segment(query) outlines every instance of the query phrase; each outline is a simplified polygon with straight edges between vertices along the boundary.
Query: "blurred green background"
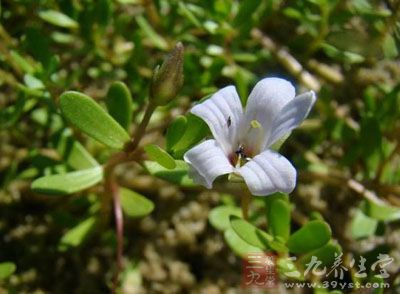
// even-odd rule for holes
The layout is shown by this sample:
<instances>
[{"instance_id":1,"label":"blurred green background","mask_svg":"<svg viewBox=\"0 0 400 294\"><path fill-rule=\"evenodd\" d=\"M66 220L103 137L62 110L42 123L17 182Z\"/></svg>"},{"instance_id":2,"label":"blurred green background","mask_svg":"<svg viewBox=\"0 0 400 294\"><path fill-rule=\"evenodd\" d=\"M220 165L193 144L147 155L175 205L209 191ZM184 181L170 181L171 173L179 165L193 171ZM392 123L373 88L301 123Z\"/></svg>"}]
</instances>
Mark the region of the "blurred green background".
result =
<instances>
[{"instance_id":1,"label":"blurred green background","mask_svg":"<svg viewBox=\"0 0 400 294\"><path fill-rule=\"evenodd\" d=\"M395 261L387 267L393 293L399 290L400 240L400 71L399 48L400 28L400 1L332 0L285 1L281 0L248 1L84 0L1 0L0 8L0 292L21 293L108 293L115 267L114 254L116 241L112 221L87 229L68 240L66 234L99 208L96 188L72 196L54 197L33 193L29 185L36 177L66 170L59 148L59 136L68 126L59 114L57 97L66 90L78 90L102 102L111 83L117 80L125 82L132 93L134 123L140 122L153 70L179 40L185 45L184 86L175 100L158 110L152 119L148 135L162 146L165 130L178 115L185 114L194 102L229 84L235 84L243 101L257 81L265 76L277 76L290 80L300 93L310 89L316 91L318 100L309 118L283 145L281 152L293 161L299 172L297 189L291 194L293 229L317 213L328 222L347 259L361 255L375 256L379 253L388 253ZM203 190L198 187L181 186L156 178L140 166L132 163L119 170L119 182L152 200L156 204L153 213L141 219L125 219L125 266L121 289L123 293L221 293L240 290L241 262L226 245L221 234L208 223L208 211L221 204L232 205L239 200L229 194ZM96 142L74 131L80 142L102 163L110 153ZM263 199L255 199L252 208L255 216L263 214ZM183 155L179 150L174 155L177 159ZM349 281L353 273L347 273Z\"/></svg>"}]
</instances>

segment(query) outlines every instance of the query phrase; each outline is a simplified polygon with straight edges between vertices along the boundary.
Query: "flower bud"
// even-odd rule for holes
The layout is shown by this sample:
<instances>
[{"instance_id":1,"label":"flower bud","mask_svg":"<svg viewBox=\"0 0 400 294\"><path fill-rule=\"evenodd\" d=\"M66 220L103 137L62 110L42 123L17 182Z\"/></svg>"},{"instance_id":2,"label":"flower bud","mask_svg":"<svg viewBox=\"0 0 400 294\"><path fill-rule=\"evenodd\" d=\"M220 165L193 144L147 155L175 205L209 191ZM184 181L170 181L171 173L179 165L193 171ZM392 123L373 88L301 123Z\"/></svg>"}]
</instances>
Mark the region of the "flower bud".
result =
<instances>
[{"instance_id":1,"label":"flower bud","mask_svg":"<svg viewBox=\"0 0 400 294\"><path fill-rule=\"evenodd\" d=\"M157 105L165 105L172 99L176 96L183 84L183 58L184 48L181 42L178 42L173 50L169 55L164 61L162 65L157 67L154 71L150 91L151 99L154 99Z\"/></svg>"}]
</instances>

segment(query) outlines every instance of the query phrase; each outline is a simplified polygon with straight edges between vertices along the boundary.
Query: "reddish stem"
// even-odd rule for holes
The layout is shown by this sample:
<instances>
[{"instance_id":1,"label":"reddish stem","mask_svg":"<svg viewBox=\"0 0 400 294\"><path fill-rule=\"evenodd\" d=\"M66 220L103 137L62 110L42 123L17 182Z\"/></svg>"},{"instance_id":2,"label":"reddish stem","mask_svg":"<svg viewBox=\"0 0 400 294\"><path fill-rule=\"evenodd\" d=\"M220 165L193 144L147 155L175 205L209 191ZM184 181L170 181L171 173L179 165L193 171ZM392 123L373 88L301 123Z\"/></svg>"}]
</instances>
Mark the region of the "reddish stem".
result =
<instances>
[{"instance_id":1,"label":"reddish stem","mask_svg":"<svg viewBox=\"0 0 400 294\"><path fill-rule=\"evenodd\" d=\"M112 293L115 294L118 288L120 274L122 270L123 248L123 215L121 205L119 190L118 184L116 182L113 173L110 173L110 170L107 169L105 187L107 195L112 196L113 203L115 222L117 242L116 259L116 269L113 280Z\"/></svg>"},{"instance_id":2,"label":"reddish stem","mask_svg":"<svg viewBox=\"0 0 400 294\"><path fill-rule=\"evenodd\" d=\"M116 255L117 263L117 267L114 278L113 289L113 293L116 293L116 290L119 283L119 277L122 270L123 248L123 233L124 227L123 220L123 216L120 198L119 189L114 181L113 190L113 196L114 210L115 222L117 237L117 250Z\"/></svg>"}]
</instances>

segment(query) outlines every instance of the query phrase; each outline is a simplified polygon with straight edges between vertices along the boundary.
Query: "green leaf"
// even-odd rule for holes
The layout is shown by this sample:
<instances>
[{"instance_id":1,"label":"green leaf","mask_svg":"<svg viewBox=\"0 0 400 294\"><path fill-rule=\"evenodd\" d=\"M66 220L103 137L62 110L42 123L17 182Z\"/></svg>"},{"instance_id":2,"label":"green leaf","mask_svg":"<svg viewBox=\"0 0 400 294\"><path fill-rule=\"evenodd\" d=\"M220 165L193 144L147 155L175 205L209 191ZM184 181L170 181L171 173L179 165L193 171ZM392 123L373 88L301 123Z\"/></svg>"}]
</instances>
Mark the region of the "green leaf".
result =
<instances>
[{"instance_id":1,"label":"green leaf","mask_svg":"<svg viewBox=\"0 0 400 294\"><path fill-rule=\"evenodd\" d=\"M398 52L396 41L394 37L390 34L386 34L386 35L382 44L382 46L383 52L386 58L396 58L399 54L399 50Z\"/></svg>"},{"instance_id":2,"label":"green leaf","mask_svg":"<svg viewBox=\"0 0 400 294\"><path fill-rule=\"evenodd\" d=\"M290 233L290 215L291 211L290 204L286 201L279 199L274 200L268 210L268 223L271 234L276 237L278 236L282 238L283 240L287 241L289 237Z\"/></svg>"},{"instance_id":3,"label":"green leaf","mask_svg":"<svg viewBox=\"0 0 400 294\"><path fill-rule=\"evenodd\" d=\"M28 88L33 89L44 89L45 87L45 86L41 80L30 74L25 74L24 77L24 82L27 86Z\"/></svg>"},{"instance_id":4,"label":"green leaf","mask_svg":"<svg viewBox=\"0 0 400 294\"><path fill-rule=\"evenodd\" d=\"M112 84L109 89L105 100L108 111L113 118L126 130L128 130L132 120L132 99L130 91L126 85L122 82L117 81Z\"/></svg>"},{"instance_id":5,"label":"green leaf","mask_svg":"<svg viewBox=\"0 0 400 294\"><path fill-rule=\"evenodd\" d=\"M371 294L377 294L390 293L388 290L386 293L385 288L385 281L384 279L380 277L376 277L375 275L372 275L368 277L368 281L369 281L371 285L378 285L377 289L373 286Z\"/></svg>"},{"instance_id":6,"label":"green leaf","mask_svg":"<svg viewBox=\"0 0 400 294\"><path fill-rule=\"evenodd\" d=\"M230 228L224 231L224 238L228 245L232 250L235 254L243 258L247 257L249 253L263 253L263 250L257 247L253 246L246 242L240 237L238 235L232 228Z\"/></svg>"},{"instance_id":7,"label":"green leaf","mask_svg":"<svg viewBox=\"0 0 400 294\"><path fill-rule=\"evenodd\" d=\"M125 214L133 218L146 216L152 212L154 208L154 203L145 197L131 190L123 188L120 188L120 197L122 208Z\"/></svg>"},{"instance_id":8,"label":"green leaf","mask_svg":"<svg viewBox=\"0 0 400 294\"><path fill-rule=\"evenodd\" d=\"M259 229L250 223L241 218L234 216L230 216L230 222L233 229L237 234L241 238L247 243L258 248L265 250L270 249L270 244L274 238L267 233Z\"/></svg>"},{"instance_id":9,"label":"green leaf","mask_svg":"<svg viewBox=\"0 0 400 294\"><path fill-rule=\"evenodd\" d=\"M168 169L162 166L156 162L150 161L145 161L144 166L149 173L155 176L172 183L179 185L183 187L191 187L198 186L189 178L188 173L189 168L187 163L181 160L175 160L176 166L174 169Z\"/></svg>"},{"instance_id":10,"label":"green leaf","mask_svg":"<svg viewBox=\"0 0 400 294\"><path fill-rule=\"evenodd\" d=\"M367 237L374 235L378 225L378 220L371 218L364 214L362 210L358 209L352 221L351 226L351 233L353 238L355 239L359 239Z\"/></svg>"},{"instance_id":11,"label":"green leaf","mask_svg":"<svg viewBox=\"0 0 400 294\"><path fill-rule=\"evenodd\" d=\"M187 120L185 116L180 116L175 119L175 120L170 126L167 130L166 137L166 150L170 153L177 142L178 142L185 132L186 130L187 124Z\"/></svg>"},{"instance_id":12,"label":"green leaf","mask_svg":"<svg viewBox=\"0 0 400 294\"><path fill-rule=\"evenodd\" d=\"M230 216L235 216L242 217L242 212L240 208L235 206L231 206L225 205L227 206L219 206L212 209L209 214L208 217L210 224L216 229L220 231L224 231L230 228Z\"/></svg>"},{"instance_id":13,"label":"green leaf","mask_svg":"<svg viewBox=\"0 0 400 294\"><path fill-rule=\"evenodd\" d=\"M102 167L98 166L90 169L82 170L68 173L64 174L60 174L47 176L40 178L34 181L31 185L32 190L39 193L59 195L63 195L70 194L80 191L93 186L102 180L103 176L103 171Z\"/></svg>"},{"instance_id":14,"label":"green leaf","mask_svg":"<svg viewBox=\"0 0 400 294\"><path fill-rule=\"evenodd\" d=\"M10 262L3 262L1 263L0 264L0 280L3 280L7 278L12 275L15 271L16 270L16 266L14 263Z\"/></svg>"},{"instance_id":15,"label":"green leaf","mask_svg":"<svg viewBox=\"0 0 400 294\"><path fill-rule=\"evenodd\" d=\"M187 121L187 126L185 131L178 142L174 146L172 149L175 158L181 158L186 151L191 147L196 144L200 141L209 133L209 129L205 122L201 119L191 114L186 115Z\"/></svg>"},{"instance_id":16,"label":"green leaf","mask_svg":"<svg viewBox=\"0 0 400 294\"><path fill-rule=\"evenodd\" d=\"M143 16L140 15L136 17L136 20L143 33L146 35L153 44L153 45L159 49L164 50L164 51L168 49L168 44L162 36L158 34L157 33Z\"/></svg>"},{"instance_id":17,"label":"green leaf","mask_svg":"<svg viewBox=\"0 0 400 294\"><path fill-rule=\"evenodd\" d=\"M39 12L39 17L43 19L43 20L56 26L62 27L65 28L76 28L78 27L78 23L74 20L72 19L68 16L58 11L52 10L45 10L47 11L43 11Z\"/></svg>"},{"instance_id":18,"label":"green leaf","mask_svg":"<svg viewBox=\"0 0 400 294\"><path fill-rule=\"evenodd\" d=\"M68 34L59 32L55 31L57 32L53 32L51 35L52 40L53 40L58 43L63 44L73 44L71 43L75 42L76 38L73 34Z\"/></svg>"},{"instance_id":19,"label":"green leaf","mask_svg":"<svg viewBox=\"0 0 400 294\"><path fill-rule=\"evenodd\" d=\"M336 256L340 255L341 251L340 245L329 243L322 247L313 251L312 251L305 255L300 258L299 262L305 267L310 262L314 255L318 260L322 262L321 267L327 266L327 267L331 266L334 262Z\"/></svg>"},{"instance_id":20,"label":"green leaf","mask_svg":"<svg viewBox=\"0 0 400 294\"><path fill-rule=\"evenodd\" d=\"M158 146L153 144L149 144L144 147L144 149L149 158L164 167L170 170L175 168L176 166L175 160L171 157L168 153Z\"/></svg>"},{"instance_id":21,"label":"green leaf","mask_svg":"<svg viewBox=\"0 0 400 294\"><path fill-rule=\"evenodd\" d=\"M10 56L12 60L23 72L31 74L35 72L35 67L26 59L17 52L13 50L10 51Z\"/></svg>"},{"instance_id":22,"label":"green leaf","mask_svg":"<svg viewBox=\"0 0 400 294\"><path fill-rule=\"evenodd\" d=\"M91 98L79 92L69 91L61 95L60 100L60 105L62 112L66 119L83 132L109 147L117 149L123 149L124 144L128 142L130 138L126 131L107 113Z\"/></svg>"},{"instance_id":23,"label":"green leaf","mask_svg":"<svg viewBox=\"0 0 400 294\"><path fill-rule=\"evenodd\" d=\"M71 248L72 247L77 247L81 245L88 237L89 235L95 227L97 222L95 217L91 217L81 222L77 225L65 233L59 242L58 248L60 251L64 251Z\"/></svg>"},{"instance_id":24,"label":"green leaf","mask_svg":"<svg viewBox=\"0 0 400 294\"><path fill-rule=\"evenodd\" d=\"M0 129L4 129L9 128L18 122L19 118L20 118L24 111L24 108L27 103L27 100L25 95L21 93L20 92L17 98L17 99L14 103L14 104L0 109Z\"/></svg>"},{"instance_id":25,"label":"green leaf","mask_svg":"<svg viewBox=\"0 0 400 294\"><path fill-rule=\"evenodd\" d=\"M99 164L83 146L77 141L72 137L72 133L70 129L66 129L61 133L57 143L57 151L61 156L72 168L76 170L80 170L89 169L93 167L99 166Z\"/></svg>"},{"instance_id":26,"label":"green leaf","mask_svg":"<svg viewBox=\"0 0 400 294\"><path fill-rule=\"evenodd\" d=\"M326 244L330 240L331 236L331 229L327 223L319 220L315 220L307 223L300 229L291 235L287 243L290 252L295 253L306 253L321 247Z\"/></svg>"},{"instance_id":27,"label":"green leaf","mask_svg":"<svg viewBox=\"0 0 400 294\"><path fill-rule=\"evenodd\" d=\"M182 15L188 19L193 25L199 28L203 27L202 26L201 23L188 7L183 2L179 1L178 3L179 9L178 11L180 11Z\"/></svg>"},{"instance_id":28,"label":"green leaf","mask_svg":"<svg viewBox=\"0 0 400 294\"><path fill-rule=\"evenodd\" d=\"M382 203L378 203L370 201L366 201L362 206L362 208L365 214L374 219L382 221L389 221L387 222L398 220L400 219L400 208L398 207L390 206L390 205L383 202Z\"/></svg>"},{"instance_id":29,"label":"green leaf","mask_svg":"<svg viewBox=\"0 0 400 294\"><path fill-rule=\"evenodd\" d=\"M238 12L236 16L233 21L233 23L235 27L240 26L247 23L251 20L252 16L252 14L256 11L258 7L262 2L263 1L253 0L249 0L245 1L241 1Z\"/></svg>"}]
</instances>

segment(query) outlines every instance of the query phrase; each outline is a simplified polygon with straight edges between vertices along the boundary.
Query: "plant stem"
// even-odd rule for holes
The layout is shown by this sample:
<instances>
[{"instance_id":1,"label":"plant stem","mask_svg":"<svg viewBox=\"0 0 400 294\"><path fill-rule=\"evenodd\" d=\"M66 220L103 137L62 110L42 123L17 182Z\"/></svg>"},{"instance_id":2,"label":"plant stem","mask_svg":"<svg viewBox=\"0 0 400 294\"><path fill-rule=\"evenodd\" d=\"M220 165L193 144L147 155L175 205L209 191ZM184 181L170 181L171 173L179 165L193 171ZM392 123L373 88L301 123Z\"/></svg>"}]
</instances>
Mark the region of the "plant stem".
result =
<instances>
[{"instance_id":1,"label":"plant stem","mask_svg":"<svg viewBox=\"0 0 400 294\"><path fill-rule=\"evenodd\" d=\"M117 237L117 250L116 255L117 263L117 267L114 278L113 287L113 293L116 293L116 290L119 283L119 277L122 270L123 248L123 241L124 229L123 216L120 198L119 190L118 186L117 186L114 181L113 192L114 212L115 222Z\"/></svg>"},{"instance_id":2,"label":"plant stem","mask_svg":"<svg viewBox=\"0 0 400 294\"><path fill-rule=\"evenodd\" d=\"M119 282L119 277L122 270L123 246L123 217L120 199L119 191L119 187L115 179L115 167L120 163L126 161L128 157L125 152L120 152L111 157L107 163L104 168L105 178L104 188L105 190L105 198L102 202L102 206L105 207L105 210L109 210L108 207L112 199L113 205L115 222L117 243L116 260L116 270L114 274L113 280L112 293L115 294L117 290Z\"/></svg>"},{"instance_id":3,"label":"plant stem","mask_svg":"<svg viewBox=\"0 0 400 294\"><path fill-rule=\"evenodd\" d=\"M157 105L150 100L149 104L148 104L143 118L135 133L132 141L126 145L125 150L125 151L129 153L135 150L139 144L140 140L141 140L145 133L146 128L154 111L157 106Z\"/></svg>"},{"instance_id":4,"label":"plant stem","mask_svg":"<svg viewBox=\"0 0 400 294\"><path fill-rule=\"evenodd\" d=\"M126 145L124 151L118 153L110 158L104 167L105 181L104 185L106 198L102 201L103 207L107 208L110 199L112 199L113 203L114 214L117 240L116 263L116 270L113 278L112 293L115 294L118 288L121 273L123 266L122 262L123 256L123 242L124 230L123 215L118 185L115 179L115 168L118 164L136 159L139 151L137 148L145 133L146 128L157 105L150 101L147 107L143 118L135 133L132 141Z\"/></svg>"}]
</instances>

